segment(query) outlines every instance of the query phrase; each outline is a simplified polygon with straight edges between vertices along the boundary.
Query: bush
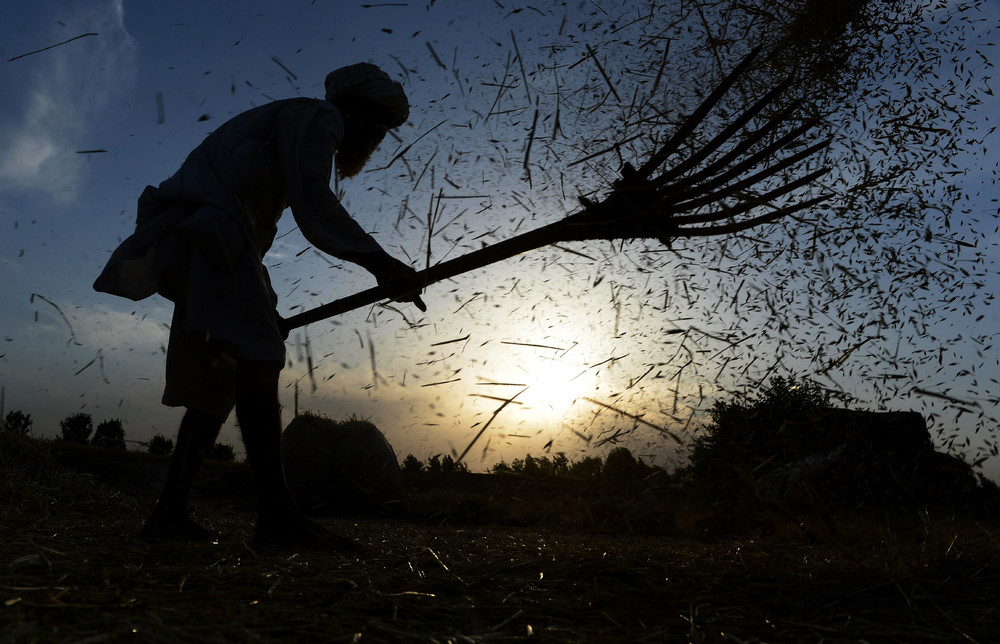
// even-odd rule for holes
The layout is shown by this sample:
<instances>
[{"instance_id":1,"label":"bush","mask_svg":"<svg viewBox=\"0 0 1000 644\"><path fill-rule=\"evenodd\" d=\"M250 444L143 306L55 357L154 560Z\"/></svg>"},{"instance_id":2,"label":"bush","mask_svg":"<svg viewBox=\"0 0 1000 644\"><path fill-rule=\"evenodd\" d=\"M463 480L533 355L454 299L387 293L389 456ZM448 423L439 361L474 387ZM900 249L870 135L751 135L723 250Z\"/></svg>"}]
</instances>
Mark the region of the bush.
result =
<instances>
[{"instance_id":1,"label":"bush","mask_svg":"<svg viewBox=\"0 0 1000 644\"><path fill-rule=\"evenodd\" d=\"M730 496L741 491L752 494L752 480L767 470L788 462L787 447L796 438L788 435L792 429L787 421L805 418L832 407L831 394L813 383L797 384L788 378L776 377L751 400L717 401L710 412L711 422L705 429L705 434L695 440L690 459L689 474L694 485L711 497Z\"/></svg>"},{"instance_id":2,"label":"bush","mask_svg":"<svg viewBox=\"0 0 1000 644\"><path fill-rule=\"evenodd\" d=\"M235 461L235 452L232 445L225 443L215 443L210 452L208 458L211 460L225 462L231 462Z\"/></svg>"},{"instance_id":3,"label":"bush","mask_svg":"<svg viewBox=\"0 0 1000 644\"><path fill-rule=\"evenodd\" d=\"M542 468L539 464L538 461L529 454L527 454L524 459L515 459L512 465L513 471L530 477L538 477L542 472Z\"/></svg>"},{"instance_id":4,"label":"bush","mask_svg":"<svg viewBox=\"0 0 1000 644\"><path fill-rule=\"evenodd\" d=\"M89 438L93 430L91 414L77 413L67 417L60 422L62 440L76 443L87 444Z\"/></svg>"},{"instance_id":5,"label":"bush","mask_svg":"<svg viewBox=\"0 0 1000 644\"><path fill-rule=\"evenodd\" d=\"M603 468L603 460L599 457L591 456L587 456L579 461L571 463L568 467L568 474L572 477L587 480L597 479L601 475Z\"/></svg>"},{"instance_id":6,"label":"bush","mask_svg":"<svg viewBox=\"0 0 1000 644\"><path fill-rule=\"evenodd\" d=\"M570 464L567 456L562 452L560 452L551 458L551 474L558 476L564 476L568 474Z\"/></svg>"},{"instance_id":7,"label":"bush","mask_svg":"<svg viewBox=\"0 0 1000 644\"><path fill-rule=\"evenodd\" d=\"M625 447L619 446L611 450L608 454L603 465L602 474L607 477L620 478L637 478L639 473L639 467L638 463L630 451Z\"/></svg>"},{"instance_id":8,"label":"bush","mask_svg":"<svg viewBox=\"0 0 1000 644\"><path fill-rule=\"evenodd\" d=\"M568 474L569 469L569 462L564 453L558 453L550 458L546 456L537 457L533 457L529 454L523 459L515 459L510 468L515 472L534 477L561 476Z\"/></svg>"},{"instance_id":9,"label":"bush","mask_svg":"<svg viewBox=\"0 0 1000 644\"><path fill-rule=\"evenodd\" d=\"M510 465L501 459L501 461L493 465L490 472L494 474L506 473L510 473L513 471Z\"/></svg>"},{"instance_id":10,"label":"bush","mask_svg":"<svg viewBox=\"0 0 1000 644\"><path fill-rule=\"evenodd\" d=\"M9 432L21 435L25 435L29 434L33 422L30 415L25 414L19 410L11 410L5 417L3 421L3 430Z\"/></svg>"},{"instance_id":11,"label":"bush","mask_svg":"<svg viewBox=\"0 0 1000 644\"><path fill-rule=\"evenodd\" d=\"M148 444L148 452L155 455L168 455L173 451L174 445L173 440L168 439L161 434L155 434Z\"/></svg>"},{"instance_id":12,"label":"bush","mask_svg":"<svg viewBox=\"0 0 1000 644\"><path fill-rule=\"evenodd\" d=\"M461 473L470 471L468 467L464 462L456 462L451 455L445 455L441 460L441 471L447 473L453 473L457 472Z\"/></svg>"},{"instance_id":13,"label":"bush","mask_svg":"<svg viewBox=\"0 0 1000 644\"><path fill-rule=\"evenodd\" d=\"M488 472L494 474L516 474L534 478L561 477L589 480L596 480L604 476L614 478L647 479L652 476L666 476L663 469L654 465L649 465L637 458L625 447L616 447L609 452L607 460L594 456L587 456L577 462L570 461L563 451L550 456L534 457L528 454L509 463L502 459L491 467ZM401 464L401 470L413 474L424 472L445 473L470 471L467 463L455 461L452 456L437 454L428 458L425 464L412 454L408 454Z\"/></svg>"},{"instance_id":14,"label":"bush","mask_svg":"<svg viewBox=\"0 0 1000 644\"><path fill-rule=\"evenodd\" d=\"M117 449L124 450L126 447L124 436L124 431L121 420L117 419L105 420L98 425L91 441L91 445L109 449Z\"/></svg>"},{"instance_id":15,"label":"bush","mask_svg":"<svg viewBox=\"0 0 1000 644\"><path fill-rule=\"evenodd\" d=\"M418 473L423 471L424 467L423 463L411 453L403 459L401 467L402 471L409 473Z\"/></svg>"}]
</instances>

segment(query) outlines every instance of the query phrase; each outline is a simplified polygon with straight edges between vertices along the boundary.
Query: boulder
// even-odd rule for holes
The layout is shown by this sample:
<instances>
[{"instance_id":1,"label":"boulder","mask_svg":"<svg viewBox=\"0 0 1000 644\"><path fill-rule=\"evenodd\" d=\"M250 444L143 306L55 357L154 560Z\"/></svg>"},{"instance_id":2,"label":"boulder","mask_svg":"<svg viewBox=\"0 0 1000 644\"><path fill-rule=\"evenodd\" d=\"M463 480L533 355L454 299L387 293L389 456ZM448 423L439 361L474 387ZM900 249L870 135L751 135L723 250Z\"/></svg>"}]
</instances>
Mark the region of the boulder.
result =
<instances>
[{"instance_id":1,"label":"boulder","mask_svg":"<svg viewBox=\"0 0 1000 644\"><path fill-rule=\"evenodd\" d=\"M338 421L310 414L304 414L295 418L283 432L283 458L286 480L297 506L306 514L321 515L338 514L403 516L408 510L407 496L394 451L379 429L368 421L356 419Z\"/></svg>"}]
</instances>

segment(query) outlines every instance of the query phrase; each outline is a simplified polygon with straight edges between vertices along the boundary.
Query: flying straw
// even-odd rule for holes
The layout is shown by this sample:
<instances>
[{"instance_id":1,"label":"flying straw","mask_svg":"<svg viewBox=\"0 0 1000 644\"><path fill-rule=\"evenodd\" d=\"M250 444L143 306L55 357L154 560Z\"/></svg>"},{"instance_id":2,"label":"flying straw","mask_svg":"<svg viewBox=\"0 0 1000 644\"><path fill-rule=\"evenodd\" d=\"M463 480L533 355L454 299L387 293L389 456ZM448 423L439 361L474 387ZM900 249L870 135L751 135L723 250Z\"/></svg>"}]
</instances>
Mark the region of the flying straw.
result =
<instances>
[{"instance_id":1,"label":"flying straw","mask_svg":"<svg viewBox=\"0 0 1000 644\"><path fill-rule=\"evenodd\" d=\"M772 188L767 183L781 173L800 164L830 145L827 139L786 155L817 122L809 120L780 136L770 137L781 125L790 122L799 103L792 101L755 129L746 128L791 87L791 79L783 80L731 120L718 134L699 145L687 145L713 109L749 67L761 50L760 46L749 53L679 126L676 132L637 169L625 162L621 179L614 182L610 193L600 203L581 198L582 210L556 222L453 259L427 266L420 273L420 283L425 286L469 272L532 250L569 241L657 239L669 247L675 238L728 235L772 222L820 204L832 195L825 194L798 202L785 201L790 194L813 184L830 170L824 167ZM287 318L284 322L289 330L386 299L406 299L412 286L401 288L375 287ZM683 149L693 149L689 156L656 175L663 163ZM712 161L712 154L729 141L734 141L731 149Z\"/></svg>"}]
</instances>

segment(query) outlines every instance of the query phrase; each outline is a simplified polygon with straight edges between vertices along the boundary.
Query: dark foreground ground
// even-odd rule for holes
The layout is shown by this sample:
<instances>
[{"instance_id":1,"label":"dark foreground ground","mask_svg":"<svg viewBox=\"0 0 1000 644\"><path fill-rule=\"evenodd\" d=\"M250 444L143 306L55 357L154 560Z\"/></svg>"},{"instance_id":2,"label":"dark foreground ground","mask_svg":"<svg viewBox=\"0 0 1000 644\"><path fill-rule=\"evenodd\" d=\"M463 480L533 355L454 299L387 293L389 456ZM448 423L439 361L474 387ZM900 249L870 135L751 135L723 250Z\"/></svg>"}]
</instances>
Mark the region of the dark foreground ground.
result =
<instances>
[{"instance_id":1,"label":"dark foreground ground","mask_svg":"<svg viewBox=\"0 0 1000 644\"><path fill-rule=\"evenodd\" d=\"M705 512L684 499L662 500L672 517L645 528L645 533L594 518L566 520L566 508L587 510L587 498L522 481L513 488L490 486L482 477L455 491L437 481L413 492L417 519L323 519L323 523L365 546L361 555L265 550L250 545L253 499L246 494L246 470L234 464L209 469L195 507L198 517L218 532L218 542L202 546L148 545L134 536L149 509L164 461L138 454L126 461L78 452L66 456L56 445L0 438L0 642L253 642L277 640L375 642L725 642L996 642L1000 627L1000 531L950 517L890 516L820 521L806 535L787 516L758 531L720 532L705 540ZM620 497L589 489L596 510Z\"/></svg>"}]
</instances>

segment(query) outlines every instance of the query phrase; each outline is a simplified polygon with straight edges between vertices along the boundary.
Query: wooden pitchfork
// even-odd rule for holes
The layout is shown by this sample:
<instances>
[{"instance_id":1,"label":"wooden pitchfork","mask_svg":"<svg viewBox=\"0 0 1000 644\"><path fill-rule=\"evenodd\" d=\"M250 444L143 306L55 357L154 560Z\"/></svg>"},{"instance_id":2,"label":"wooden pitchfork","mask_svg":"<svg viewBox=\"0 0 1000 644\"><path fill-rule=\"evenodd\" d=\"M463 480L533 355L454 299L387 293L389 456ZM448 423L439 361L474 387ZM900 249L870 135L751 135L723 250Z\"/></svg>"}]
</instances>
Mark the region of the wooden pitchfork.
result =
<instances>
[{"instance_id":1,"label":"wooden pitchfork","mask_svg":"<svg viewBox=\"0 0 1000 644\"><path fill-rule=\"evenodd\" d=\"M581 198L582 210L556 222L427 268L419 273L425 286L552 244L569 241L652 238L669 245L674 238L725 235L770 222L811 207L831 197L824 195L754 215L755 210L811 183L830 170L824 167L761 194L749 193L756 185L799 163L829 145L829 138L778 159L779 153L795 143L819 121L811 119L755 149L797 110L802 100L792 101L756 129L743 132L738 143L715 160L711 155L741 131L756 116L791 86L792 78L785 79L739 115L729 125L685 159L654 177L654 172L683 145L760 52L760 46L749 53L683 123L670 139L637 169L626 163L611 192L599 203ZM285 331L387 299L397 299L409 293L385 287L374 287L297 314L284 319Z\"/></svg>"}]
</instances>

